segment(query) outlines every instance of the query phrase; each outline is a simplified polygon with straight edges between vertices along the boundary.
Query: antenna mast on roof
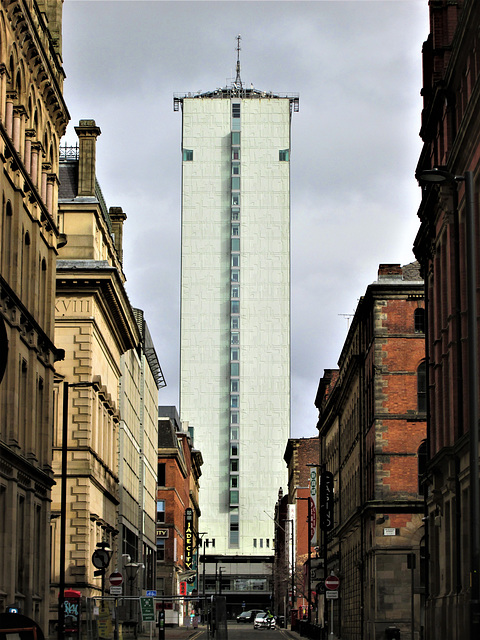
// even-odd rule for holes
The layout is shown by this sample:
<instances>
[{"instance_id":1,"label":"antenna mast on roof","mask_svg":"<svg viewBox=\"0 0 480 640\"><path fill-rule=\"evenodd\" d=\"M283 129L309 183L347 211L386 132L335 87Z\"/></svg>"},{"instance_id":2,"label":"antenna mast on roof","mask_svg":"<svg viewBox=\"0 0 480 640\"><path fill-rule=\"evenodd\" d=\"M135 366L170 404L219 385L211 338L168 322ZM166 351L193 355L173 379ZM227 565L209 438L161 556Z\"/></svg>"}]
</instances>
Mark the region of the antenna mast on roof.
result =
<instances>
[{"instance_id":1,"label":"antenna mast on roof","mask_svg":"<svg viewBox=\"0 0 480 640\"><path fill-rule=\"evenodd\" d=\"M237 88L241 88L242 87L242 83L240 75L240 52L241 48L240 45L241 35L239 34L236 39L237 39L237 48L236 46L237 53L236 74L235 84Z\"/></svg>"}]
</instances>

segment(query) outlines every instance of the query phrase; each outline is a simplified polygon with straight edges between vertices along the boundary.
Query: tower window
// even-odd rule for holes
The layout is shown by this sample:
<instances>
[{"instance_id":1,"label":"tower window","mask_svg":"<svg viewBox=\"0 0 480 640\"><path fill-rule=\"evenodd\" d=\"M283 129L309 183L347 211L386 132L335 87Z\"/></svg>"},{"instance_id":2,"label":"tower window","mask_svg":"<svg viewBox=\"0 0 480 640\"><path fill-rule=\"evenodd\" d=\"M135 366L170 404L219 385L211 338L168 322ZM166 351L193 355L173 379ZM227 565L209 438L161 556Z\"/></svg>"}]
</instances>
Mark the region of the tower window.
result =
<instances>
[{"instance_id":1,"label":"tower window","mask_svg":"<svg viewBox=\"0 0 480 640\"><path fill-rule=\"evenodd\" d=\"M289 149L284 149L286 150L280 150L279 153L279 161L289 161Z\"/></svg>"},{"instance_id":2,"label":"tower window","mask_svg":"<svg viewBox=\"0 0 480 640\"><path fill-rule=\"evenodd\" d=\"M183 149L183 161L193 161L193 150L185 149Z\"/></svg>"},{"instance_id":3,"label":"tower window","mask_svg":"<svg viewBox=\"0 0 480 640\"><path fill-rule=\"evenodd\" d=\"M231 135L231 144L234 145L240 145L240 132L238 131L233 131Z\"/></svg>"},{"instance_id":4,"label":"tower window","mask_svg":"<svg viewBox=\"0 0 480 640\"><path fill-rule=\"evenodd\" d=\"M238 546L239 540L239 521L238 508L233 508L230 514L230 546Z\"/></svg>"}]
</instances>

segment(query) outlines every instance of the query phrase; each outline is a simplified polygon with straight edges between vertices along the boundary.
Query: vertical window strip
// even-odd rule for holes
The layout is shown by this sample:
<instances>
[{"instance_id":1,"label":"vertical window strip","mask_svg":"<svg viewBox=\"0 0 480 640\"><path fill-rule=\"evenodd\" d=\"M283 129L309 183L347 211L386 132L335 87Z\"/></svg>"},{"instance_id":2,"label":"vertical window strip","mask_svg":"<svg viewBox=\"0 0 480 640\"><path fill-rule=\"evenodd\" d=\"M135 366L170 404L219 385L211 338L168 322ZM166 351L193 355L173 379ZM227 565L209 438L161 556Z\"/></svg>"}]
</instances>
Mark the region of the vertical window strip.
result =
<instances>
[{"instance_id":1,"label":"vertical window strip","mask_svg":"<svg viewBox=\"0 0 480 640\"><path fill-rule=\"evenodd\" d=\"M230 215L231 223L231 264L230 301L230 382L229 410L230 420L229 428L230 438L230 459L229 498L230 518L229 547L239 547L239 526L238 517L239 491L238 474L239 468L238 451L239 429L239 380L240 354L238 346L240 342L239 323L240 303L240 237L240 178L241 102L232 102L231 121L231 181L230 185L231 199Z\"/></svg>"}]
</instances>

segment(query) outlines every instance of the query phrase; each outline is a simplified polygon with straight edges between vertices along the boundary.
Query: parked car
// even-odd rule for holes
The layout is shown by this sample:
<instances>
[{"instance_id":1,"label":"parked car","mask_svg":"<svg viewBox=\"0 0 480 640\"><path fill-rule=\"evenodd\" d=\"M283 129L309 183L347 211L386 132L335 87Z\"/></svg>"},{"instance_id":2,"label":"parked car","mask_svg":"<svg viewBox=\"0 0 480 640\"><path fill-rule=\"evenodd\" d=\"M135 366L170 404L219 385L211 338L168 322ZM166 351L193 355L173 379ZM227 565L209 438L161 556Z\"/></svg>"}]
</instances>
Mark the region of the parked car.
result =
<instances>
[{"instance_id":1,"label":"parked car","mask_svg":"<svg viewBox=\"0 0 480 640\"><path fill-rule=\"evenodd\" d=\"M237 623L246 623L253 622L255 618L258 613L264 613L264 611L262 610L250 610L242 612L239 616L238 614L237 619L236 617Z\"/></svg>"},{"instance_id":2,"label":"parked car","mask_svg":"<svg viewBox=\"0 0 480 640\"><path fill-rule=\"evenodd\" d=\"M254 629L259 629L264 628L266 629L275 628L275 617L269 617L267 612L261 612L256 615L254 622Z\"/></svg>"}]
</instances>

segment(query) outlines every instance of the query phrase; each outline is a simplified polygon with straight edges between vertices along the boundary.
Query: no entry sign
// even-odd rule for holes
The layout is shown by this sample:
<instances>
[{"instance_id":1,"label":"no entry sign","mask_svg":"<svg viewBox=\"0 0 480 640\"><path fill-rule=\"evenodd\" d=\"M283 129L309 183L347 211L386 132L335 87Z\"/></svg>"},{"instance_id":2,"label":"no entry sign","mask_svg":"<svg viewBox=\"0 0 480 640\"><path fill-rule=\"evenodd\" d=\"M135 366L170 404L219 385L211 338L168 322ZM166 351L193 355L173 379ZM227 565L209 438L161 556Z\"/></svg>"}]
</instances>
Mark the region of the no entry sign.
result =
<instances>
[{"instance_id":1,"label":"no entry sign","mask_svg":"<svg viewBox=\"0 0 480 640\"><path fill-rule=\"evenodd\" d=\"M122 574L118 572L113 572L109 577L109 581L112 586L121 586L123 582L123 578Z\"/></svg>"},{"instance_id":2,"label":"no entry sign","mask_svg":"<svg viewBox=\"0 0 480 640\"><path fill-rule=\"evenodd\" d=\"M332 590L336 590L338 589L340 584L340 580L337 576L331 575L325 579L325 585L326 589Z\"/></svg>"}]
</instances>

